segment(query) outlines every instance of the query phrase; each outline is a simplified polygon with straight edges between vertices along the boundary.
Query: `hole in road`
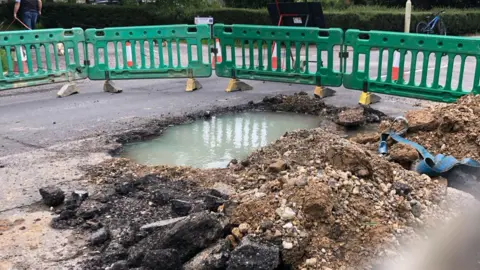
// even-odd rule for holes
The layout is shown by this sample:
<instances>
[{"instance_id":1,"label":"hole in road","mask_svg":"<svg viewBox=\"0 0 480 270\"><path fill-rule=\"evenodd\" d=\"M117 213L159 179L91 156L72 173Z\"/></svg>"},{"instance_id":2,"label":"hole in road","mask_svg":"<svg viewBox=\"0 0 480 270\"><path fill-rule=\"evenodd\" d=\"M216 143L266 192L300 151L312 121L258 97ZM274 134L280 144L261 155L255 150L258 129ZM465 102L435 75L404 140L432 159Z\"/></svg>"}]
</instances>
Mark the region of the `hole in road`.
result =
<instances>
[{"instance_id":1,"label":"hole in road","mask_svg":"<svg viewBox=\"0 0 480 270\"><path fill-rule=\"evenodd\" d=\"M126 144L120 155L142 164L151 165L165 164L169 165L188 166L203 168L225 168L232 159L242 160L247 157L249 153L278 139L286 132L298 129L307 129L326 126L332 123L317 116L289 113L265 112L244 112L246 113L229 114L214 116L208 120L200 120L189 124L174 126L167 129L158 137L151 140Z\"/></svg>"}]
</instances>

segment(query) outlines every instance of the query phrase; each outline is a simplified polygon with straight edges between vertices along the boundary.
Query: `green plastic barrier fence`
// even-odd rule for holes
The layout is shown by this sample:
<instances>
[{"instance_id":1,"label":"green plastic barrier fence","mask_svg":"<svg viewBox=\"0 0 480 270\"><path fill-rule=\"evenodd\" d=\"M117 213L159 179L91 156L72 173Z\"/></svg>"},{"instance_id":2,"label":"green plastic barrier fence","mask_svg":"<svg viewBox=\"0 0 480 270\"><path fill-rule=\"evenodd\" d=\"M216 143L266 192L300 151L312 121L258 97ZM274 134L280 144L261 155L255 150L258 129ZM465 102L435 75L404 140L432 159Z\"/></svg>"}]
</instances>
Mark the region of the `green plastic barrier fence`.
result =
<instances>
[{"instance_id":1,"label":"green plastic barrier fence","mask_svg":"<svg viewBox=\"0 0 480 270\"><path fill-rule=\"evenodd\" d=\"M0 32L0 65L3 69L0 73L0 90L45 84L85 78L87 77L87 71L81 58L85 55L84 46L84 31L78 27L71 29L56 29L25 31L12 31Z\"/></svg>"},{"instance_id":2,"label":"green plastic barrier fence","mask_svg":"<svg viewBox=\"0 0 480 270\"><path fill-rule=\"evenodd\" d=\"M445 102L454 102L461 96L471 93L480 94L480 67L477 63L480 59L480 43L479 39L431 35L408 34L391 32L348 30L345 36L345 51L353 50L353 62L349 66L344 59L344 69L343 84L347 88L386 94ZM471 78L467 83L466 77Z\"/></svg>"},{"instance_id":3,"label":"green plastic barrier fence","mask_svg":"<svg viewBox=\"0 0 480 270\"><path fill-rule=\"evenodd\" d=\"M216 76L244 79L272 81L315 85L338 86L342 85L342 75L340 71L340 60L336 71L334 65L334 47L343 45L343 31L339 29L325 29L306 27L288 27L215 24L214 29L214 36L218 39L220 46L217 57L221 55L221 62L216 63Z\"/></svg>"},{"instance_id":4,"label":"green plastic barrier fence","mask_svg":"<svg viewBox=\"0 0 480 270\"><path fill-rule=\"evenodd\" d=\"M208 77L213 73L209 58L204 59L202 51L202 41L207 41L205 46L209 47L211 35L209 25L169 25L167 26L127 27L98 29L87 29L85 33L89 57L93 57L93 62L90 62L88 79L96 80L115 79L142 79L165 78Z\"/></svg>"}]
</instances>

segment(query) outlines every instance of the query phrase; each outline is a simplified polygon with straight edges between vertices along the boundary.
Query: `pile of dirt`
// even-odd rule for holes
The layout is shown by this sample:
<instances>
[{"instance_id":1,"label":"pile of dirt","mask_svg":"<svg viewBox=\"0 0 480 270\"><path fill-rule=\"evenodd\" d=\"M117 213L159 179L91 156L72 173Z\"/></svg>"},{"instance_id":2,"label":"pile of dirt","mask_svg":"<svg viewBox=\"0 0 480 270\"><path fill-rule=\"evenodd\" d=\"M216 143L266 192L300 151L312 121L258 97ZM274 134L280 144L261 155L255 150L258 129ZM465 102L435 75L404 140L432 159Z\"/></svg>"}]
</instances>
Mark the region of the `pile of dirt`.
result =
<instances>
[{"instance_id":1,"label":"pile of dirt","mask_svg":"<svg viewBox=\"0 0 480 270\"><path fill-rule=\"evenodd\" d=\"M220 238L227 241L227 250L217 243L209 242L211 246L199 252L203 255L213 249L218 251L215 256L235 266L223 265L229 269L255 269L241 266L242 257L259 250L272 256L271 262L277 249L281 254L279 262L261 269L287 269L290 265L296 269L369 269L382 260L396 255L400 244L423 236L424 229L436 225L450 213L441 206L447 188L444 183L405 169L380 157L361 146L320 129L288 133L270 145L253 153L245 160L230 165L228 169L213 169L205 170L182 167L159 166L155 167L142 166L123 159L114 159L90 170L90 178L96 183L108 186L139 181L149 175L154 175L161 184L181 182L197 183L196 189L186 188L187 192L193 196L183 200L201 202L200 194L212 189L226 196L218 209L199 207L200 211L217 211L222 217L223 234ZM122 203L114 201L110 210L115 212L100 219L104 226L116 228L114 224L120 224L127 229L164 219L177 217L169 211L156 209L149 212L152 192L155 188L142 188L136 202L129 198ZM107 249L101 249L96 262L106 266ZM154 240L161 241L172 232L156 231ZM153 250L178 248L159 243ZM141 238L137 243L151 243ZM188 257L180 257L181 264ZM151 245L142 245L150 251ZM130 224L138 218L141 222ZM225 269L212 267L207 269Z\"/></svg>"},{"instance_id":2,"label":"pile of dirt","mask_svg":"<svg viewBox=\"0 0 480 270\"><path fill-rule=\"evenodd\" d=\"M438 154L451 155L458 159L462 159L467 157L480 160L480 119L478 116L480 113L480 95L475 96L469 95L463 97L453 104L432 106L432 107L420 110L409 111L406 116L409 123L409 127L406 138L421 145L434 155ZM390 120L381 124L379 128L379 132L375 134L363 135L353 139L353 141L364 144L369 144L372 148L376 147L380 137L380 133L388 130L392 124ZM412 162L411 150L402 155Z\"/></svg>"}]
</instances>

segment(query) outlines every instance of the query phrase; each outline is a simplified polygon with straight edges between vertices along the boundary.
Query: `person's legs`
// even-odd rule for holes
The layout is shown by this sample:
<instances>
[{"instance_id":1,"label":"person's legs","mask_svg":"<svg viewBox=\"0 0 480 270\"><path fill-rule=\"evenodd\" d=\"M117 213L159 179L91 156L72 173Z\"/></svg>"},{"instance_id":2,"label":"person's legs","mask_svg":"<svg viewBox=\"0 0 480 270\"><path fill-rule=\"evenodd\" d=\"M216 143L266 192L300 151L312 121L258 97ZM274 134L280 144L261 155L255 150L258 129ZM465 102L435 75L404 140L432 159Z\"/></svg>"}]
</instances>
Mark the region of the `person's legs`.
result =
<instances>
[{"instance_id":1,"label":"person's legs","mask_svg":"<svg viewBox=\"0 0 480 270\"><path fill-rule=\"evenodd\" d=\"M38 13L36 12L32 12L31 15L32 18L30 27L32 30L36 29L36 26L38 17Z\"/></svg>"},{"instance_id":2,"label":"person's legs","mask_svg":"<svg viewBox=\"0 0 480 270\"><path fill-rule=\"evenodd\" d=\"M29 28L33 30L35 29L38 16L38 13L30 11L25 11L23 15L23 23L29 27Z\"/></svg>"},{"instance_id":3,"label":"person's legs","mask_svg":"<svg viewBox=\"0 0 480 270\"><path fill-rule=\"evenodd\" d=\"M31 17L32 13L27 11L23 13L23 23L27 26L31 28L30 25L31 27L32 21L32 15Z\"/></svg>"}]
</instances>

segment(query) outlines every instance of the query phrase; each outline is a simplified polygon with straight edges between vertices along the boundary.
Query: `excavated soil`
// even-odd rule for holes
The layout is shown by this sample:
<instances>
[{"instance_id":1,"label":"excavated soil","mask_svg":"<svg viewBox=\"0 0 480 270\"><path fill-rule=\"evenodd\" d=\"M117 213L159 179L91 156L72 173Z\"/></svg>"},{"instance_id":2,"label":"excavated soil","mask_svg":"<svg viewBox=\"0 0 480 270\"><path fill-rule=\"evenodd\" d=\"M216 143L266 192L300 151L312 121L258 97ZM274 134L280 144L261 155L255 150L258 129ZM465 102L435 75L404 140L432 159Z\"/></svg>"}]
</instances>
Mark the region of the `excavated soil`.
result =
<instances>
[{"instance_id":1,"label":"excavated soil","mask_svg":"<svg viewBox=\"0 0 480 270\"><path fill-rule=\"evenodd\" d=\"M409 128L405 137L410 140L420 144L434 155L438 154L451 155L458 159L462 159L467 157L480 160L480 119L478 116L480 113L480 96L469 95L463 97L453 104L434 106L421 110L410 111L405 115L409 123ZM353 141L364 144L370 143L370 146L375 147L380 138L380 133L387 131L391 126L391 121L385 121L380 125L378 134L373 134L363 135L352 139ZM408 160L412 160L411 156Z\"/></svg>"},{"instance_id":2,"label":"excavated soil","mask_svg":"<svg viewBox=\"0 0 480 270\"><path fill-rule=\"evenodd\" d=\"M246 160L234 161L226 169L197 169L185 167L156 166L150 167L136 164L126 159L113 159L87 170L91 181L99 186L99 192L82 202L71 200L58 210L59 216L51 225L58 228L73 228L91 235L90 254L82 266L89 269L207 269L372 269L387 259L397 256L401 245L425 236L425 230L439 225L452 214L445 204L446 184L442 179L434 179L405 169L406 165L394 163L376 153L379 134L360 136L351 141L320 129L314 129L287 133L273 143L254 152ZM409 114L410 126L417 131L406 134L409 139L417 140L433 152L455 145L459 149L448 152L457 157L478 155L478 123L475 116L480 97L464 97L457 104L430 109L424 114ZM328 108L319 100L301 94L293 96L279 96L235 110L259 109L330 115L335 121L344 123L352 115L352 122L374 122L385 118L380 114L364 108L364 120L358 119L358 114L346 112L342 109ZM140 229L144 224L186 217L170 226L159 226L149 230ZM394 152L406 163L417 156L410 149L398 147ZM133 132L117 138L123 142L144 138L146 133ZM248 258L257 268L245 268L238 258ZM150 134L159 133L168 123L159 121ZM179 123L199 117L208 117L210 113L179 119ZM414 125L419 122L429 122L424 125ZM207 263L209 268L199 268ZM158 268L163 263L169 267ZM157 258L169 258L167 262Z\"/></svg>"}]
</instances>

